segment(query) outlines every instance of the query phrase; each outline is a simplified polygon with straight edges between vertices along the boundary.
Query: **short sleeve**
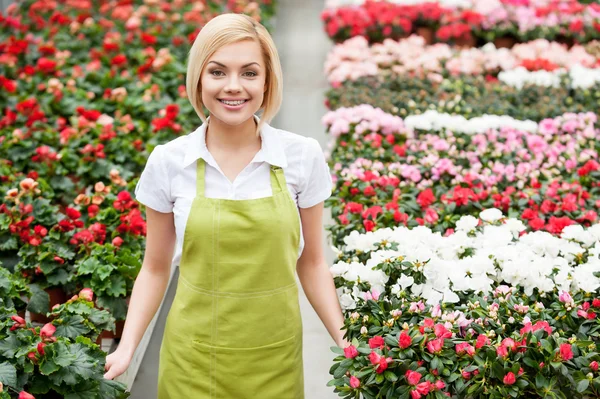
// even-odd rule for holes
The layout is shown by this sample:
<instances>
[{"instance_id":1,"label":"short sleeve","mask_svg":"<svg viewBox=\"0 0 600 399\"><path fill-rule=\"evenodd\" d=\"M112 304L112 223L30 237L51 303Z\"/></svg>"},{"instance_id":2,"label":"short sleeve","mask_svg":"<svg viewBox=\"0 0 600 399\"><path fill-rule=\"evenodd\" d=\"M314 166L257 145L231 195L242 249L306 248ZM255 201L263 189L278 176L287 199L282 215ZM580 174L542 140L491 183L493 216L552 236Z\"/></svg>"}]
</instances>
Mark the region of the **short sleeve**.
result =
<instances>
[{"instance_id":1,"label":"short sleeve","mask_svg":"<svg viewBox=\"0 0 600 399\"><path fill-rule=\"evenodd\" d=\"M303 176L301 188L298 194L298 206L301 208L309 208L325 200L331 196L333 184L331 174L323 152L317 140L313 138L308 138L308 144L305 148L302 160Z\"/></svg>"},{"instance_id":2,"label":"short sleeve","mask_svg":"<svg viewBox=\"0 0 600 399\"><path fill-rule=\"evenodd\" d=\"M135 196L137 201L152 209L162 213L167 213L172 212L174 203L171 198L170 189L170 180L167 171L164 155L165 148L164 145L158 145L153 150L148 159L145 167L135 188Z\"/></svg>"}]
</instances>

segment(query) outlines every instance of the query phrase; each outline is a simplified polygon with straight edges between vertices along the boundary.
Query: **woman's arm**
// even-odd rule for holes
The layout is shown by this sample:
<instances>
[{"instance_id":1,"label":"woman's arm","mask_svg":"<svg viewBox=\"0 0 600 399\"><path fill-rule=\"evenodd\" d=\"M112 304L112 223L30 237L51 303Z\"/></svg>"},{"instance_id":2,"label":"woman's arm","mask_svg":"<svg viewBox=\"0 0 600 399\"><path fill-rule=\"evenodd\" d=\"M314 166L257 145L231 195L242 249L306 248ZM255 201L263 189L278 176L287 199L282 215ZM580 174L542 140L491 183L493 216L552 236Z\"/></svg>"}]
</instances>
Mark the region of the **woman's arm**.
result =
<instances>
[{"instance_id":1,"label":"woman's arm","mask_svg":"<svg viewBox=\"0 0 600 399\"><path fill-rule=\"evenodd\" d=\"M176 237L173 213L161 213L146 207L147 225L147 231L146 248L142 267L134 285L121 341L116 351L107 357L105 378L110 379L115 378L127 370L134 353L146 330L162 301L169 280L171 263L174 251Z\"/></svg>"},{"instance_id":2,"label":"woman's arm","mask_svg":"<svg viewBox=\"0 0 600 399\"><path fill-rule=\"evenodd\" d=\"M330 334L338 346L345 347L347 343L343 336L344 319L337 295L332 275L326 262L322 245L323 217L323 202L309 208L299 208L305 244L302 254L297 263L297 272L304 291L309 301Z\"/></svg>"}]
</instances>

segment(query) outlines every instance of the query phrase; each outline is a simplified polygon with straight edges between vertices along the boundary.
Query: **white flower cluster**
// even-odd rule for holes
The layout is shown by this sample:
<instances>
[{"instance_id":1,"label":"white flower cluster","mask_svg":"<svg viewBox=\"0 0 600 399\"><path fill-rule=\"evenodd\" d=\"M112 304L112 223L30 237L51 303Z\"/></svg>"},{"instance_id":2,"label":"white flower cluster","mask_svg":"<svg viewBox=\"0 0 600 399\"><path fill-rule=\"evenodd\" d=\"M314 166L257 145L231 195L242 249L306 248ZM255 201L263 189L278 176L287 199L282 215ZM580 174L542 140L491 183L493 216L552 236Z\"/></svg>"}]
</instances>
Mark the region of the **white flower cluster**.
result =
<instances>
[{"instance_id":1,"label":"white flower cluster","mask_svg":"<svg viewBox=\"0 0 600 399\"><path fill-rule=\"evenodd\" d=\"M460 115L453 115L432 110L429 110L419 115L410 115L404 119L404 123L408 128L431 131L441 131L449 129L455 132L459 132L469 134L475 134L487 131L489 129L498 129L504 127L510 127L524 131L533 132L537 131L539 125L535 122L530 120L518 120L506 115L485 115L468 119Z\"/></svg>"},{"instance_id":2,"label":"white flower cluster","mask_svg":"<svg viewBox=\"0 0 600 399\"><path fill-rule=\"evenodd\" d=\"M586 229L578 225L569 226L564 229L561 238L545 232L534 232L519 236L526 226L518 219L504 219L500 210L489 209L482 212L479 219L472 216L464 216L458 221L455 233L446 237L422 226L411 229L403 227L387 228L363 234L354 231L344 239L346 253L357 251L369 253L370 257L366 264L338 262L331 269L334 276L340 276L349 281L373 282L372 291L384 292L381 285L385 285L385 292L393 295L409 290L410 295L424 298L430 305L441 302L454 303L459 301L458 293L473 293L490 294L498 284L503 283L522 288L526 294L531 294L535 288L543 292L549 292L555 289L573 292L579 291L594 292L600 288L600 279L593 274L600 272L600 223ZM397 281L390 281L372 268L386 259L394 259L401 256L426 277L425 284L415 284L413 277L415 270L409 270ZM353 290L340 286L338 292L345 310L354 308L358 299L370 294L361 292L355 286ZM376 249L382 241L398 244L398 250ZM587 257L580 256L587 253Z\"/></svg>"},{"instance_id":3,"label":"white flower cluster","mask_svg":"<svg viewBox=\"0 0 600 399\"><path fill-rule=\"evenodd\" d=\"M562 68L552 71L529 71L523 67L519 67L512 70L499 72L498 79L502 82L515 88L522 89L525 84L532 84L547 87L560 87L562 78L568 76L570 80L570 86L575 89L587 89L594 86L600 82L600 70L593 68L587 68L580 65L575 65L568 71Z\"/></svg>"}]
</instances>

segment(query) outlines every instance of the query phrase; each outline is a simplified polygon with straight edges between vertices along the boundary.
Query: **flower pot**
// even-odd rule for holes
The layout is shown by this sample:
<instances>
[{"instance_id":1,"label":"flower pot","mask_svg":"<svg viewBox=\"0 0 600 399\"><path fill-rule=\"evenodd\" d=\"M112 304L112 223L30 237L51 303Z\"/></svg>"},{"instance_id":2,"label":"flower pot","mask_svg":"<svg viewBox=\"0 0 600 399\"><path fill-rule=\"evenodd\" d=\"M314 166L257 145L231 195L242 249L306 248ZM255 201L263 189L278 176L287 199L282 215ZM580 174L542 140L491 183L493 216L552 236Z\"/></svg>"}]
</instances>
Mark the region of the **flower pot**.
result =
<instances>
[{"instance_id":1,"label":"flower pot","mask_svg":"<svg viewBox=\"0 0 600 399\"><path fill-rule=\"evenodd\" d=\"M122 336L125 320L117 320L115 324L115 330L114 334L112 331L105 330L101 332L96 341L96 343L100 345L102 343L102 339L120 339Z\"/></svg>"},{"instance_id":2,"label":"flower pot","mask_svg":"<svg viewBox=\"0 0 600 399\"><path fill-rule=\"evenodd\" d=\"M416 32L418 35L424 38L427 45L429 45L433 44L435 35L434 29L430 27L417 27Z\"/></svg>"},{"instance_id":3,"label":"flower pot","mask_svg":"<svg viewBox=\"0 0 600 399\"><path fill-rule=\"evenodd\" d=\"M515 38L511 36L502 36L504 37L499 37L495 39L494 40L494 44L496 48L512 48L516 43L517 42Z\"/></svg>"},{"instance_id":4,"label":"flower pot","mask_svg":"<svg viewBox=\"0 0 600 399\"><path fill-rule=\"evenodd\" d=\"M66 294L61 287L53 287L51 288L46 288L45 290L49 296L49 307L48 312L55 304L61 304L67 301ZM52 319L43 314L34 313L30 313L30 318L31 322L36 322L44 324L50 322Z\"/></svg>"},{"instance_id":5,"label":"flower pot","mask_svg":"<svg viewBox=\"0 0 600 399\"><path fill-rule=\"evenodd\" d=\"M476 38L471 35L467 36L469 37L463 37L455 38L454 41L455 46L462 48L470 48L475 47L476 43Z\"/></svg>"}]
</instances>

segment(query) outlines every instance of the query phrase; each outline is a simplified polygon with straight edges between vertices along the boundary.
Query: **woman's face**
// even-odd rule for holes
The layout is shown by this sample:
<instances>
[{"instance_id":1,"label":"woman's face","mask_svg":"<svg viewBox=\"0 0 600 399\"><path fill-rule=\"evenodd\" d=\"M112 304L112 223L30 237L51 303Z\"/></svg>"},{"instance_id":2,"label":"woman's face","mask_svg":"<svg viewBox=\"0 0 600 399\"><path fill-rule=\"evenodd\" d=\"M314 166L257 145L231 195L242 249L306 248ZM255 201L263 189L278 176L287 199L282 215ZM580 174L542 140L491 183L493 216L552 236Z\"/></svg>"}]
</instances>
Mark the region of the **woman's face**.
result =
<instances>
[{"instance_id":1,"label":"woman's face","mask_svg":"<svg viewBox=\"0 0 600 399\"><path fill-rule=\"evenodd\" d=\"M250 119L261 107L266 87L266 69L260 45L254 41L246 40L221 47L210 58L201 76L202 96L202 102L209 111L212 118L216 118L229 125L236 126Z\"/></svg>"}]
</instances>

